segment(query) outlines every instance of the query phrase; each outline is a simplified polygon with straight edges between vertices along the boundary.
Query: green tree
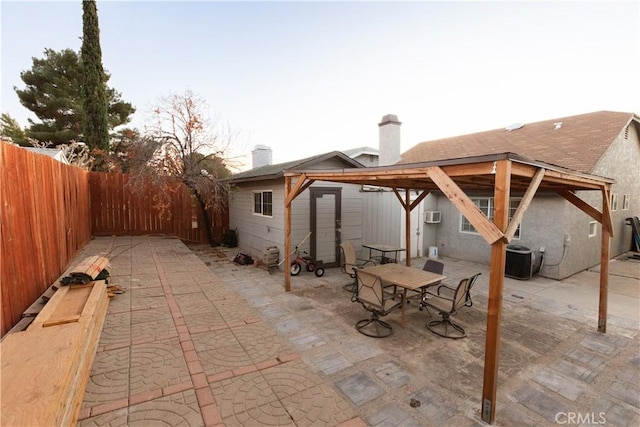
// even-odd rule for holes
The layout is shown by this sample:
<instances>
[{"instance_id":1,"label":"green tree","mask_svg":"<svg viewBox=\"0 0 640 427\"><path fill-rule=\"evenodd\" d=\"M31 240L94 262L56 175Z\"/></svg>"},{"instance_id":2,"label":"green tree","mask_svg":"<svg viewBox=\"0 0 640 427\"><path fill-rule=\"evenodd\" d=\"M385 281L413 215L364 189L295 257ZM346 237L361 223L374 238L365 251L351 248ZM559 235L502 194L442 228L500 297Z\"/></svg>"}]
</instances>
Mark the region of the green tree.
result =
<instances>
[{"instance_id":1,"label":"green tree","mask_svg":"<svg viewBox=\"0 0 640 427\"><path fill-rule=\"evenodd\" d=\"M18 122L7 113L2 113L0 116L0 136L9 137L15 143L24 146L30 146L27 140L26 134L23 128L21 128Z\"/></svg>"},{"instance_id":2,"label":"green tree","mask_svg":"<svg viewBox=\"0 0 640 427\"><path fill-rule=\"evenodd\" d=\"M80 56L82 65L83 75L82 95L85 114L83 124L84 141L91 147L96 147L109 151L108 106L106 95L106 77L103 67L101 50L97 9L95 0L84 0L82 4L83 12L83 36Z\"/></svg>"},{"instance_id":3,"label":"green tree","mask_svg":"<svg viewBox=\"0 0 640 427\"><path fill-rule=\"evenodd\" d=\"M147 166L153 159L160 147L160 143L152 138L141 134L137 129L124 128L120 130L113 135L110 141L111 149L108 159L107 170L115 171L119 171L123 173L137 174L143 172Z\"/></svg>"},{"instance_id":4,"label":"green tree","mask_svg":"<svg viewBox=\"0 0 640 427\"><path fill-rule=\"evenodd\" d=\"M45 49L43 58L32 58L33 64L32 69L21 72L21 78L26 85L24 89L14 88L22 105L36 115L40 122L36 123L29 118L29 126L26 131L27 137L43 141L50 141L55 145L65 144L72 140L83 141L82 126L84 118L84 109L82 101L82 67L77 53L71 49L56 51L49 49ZM108 125L110 130L118 126L128 123L135 109L131 104L123 101L119 92L107 86L108 112ZM104 77L108 80L109 76L106 72Z\"/></svg>"}]
</instances>

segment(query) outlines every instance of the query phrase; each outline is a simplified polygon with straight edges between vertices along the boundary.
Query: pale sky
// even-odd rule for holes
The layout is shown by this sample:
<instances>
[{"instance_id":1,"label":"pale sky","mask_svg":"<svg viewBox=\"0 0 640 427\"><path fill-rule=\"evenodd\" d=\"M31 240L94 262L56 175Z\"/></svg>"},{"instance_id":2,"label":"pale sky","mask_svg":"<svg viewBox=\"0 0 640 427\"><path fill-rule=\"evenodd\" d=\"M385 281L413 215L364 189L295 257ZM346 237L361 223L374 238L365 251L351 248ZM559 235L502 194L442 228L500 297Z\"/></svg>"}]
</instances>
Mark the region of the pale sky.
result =
<instances>
[{"instance_id":1,"label":"pale sky","mask_svg":"<svg viewBox=\"0 0 640 427\"><path fill-rule=\"evenodd\" d=\"M422 141L505 127L514 122L526 123L603 110L640 113L640 1L510 2L391 2L243 2L97 1L104 67L112 76L109 84L138 109L130 125L142 129L149 112L159 98L190 90L206 100L212 114L227 122L237 134L235 154L248 155L257 143L272 147L274 164L335 150L378 145L378 123L385 114L396 114L402 123L402 152ZM25 88L19 73L32 67L32 57L43 58L44 48L80 50L82 30L82 1L0 1L1 36L1 112L8 113L24 127L32 114L21 105L12 87Z\"/></svg>"}]
</instances>

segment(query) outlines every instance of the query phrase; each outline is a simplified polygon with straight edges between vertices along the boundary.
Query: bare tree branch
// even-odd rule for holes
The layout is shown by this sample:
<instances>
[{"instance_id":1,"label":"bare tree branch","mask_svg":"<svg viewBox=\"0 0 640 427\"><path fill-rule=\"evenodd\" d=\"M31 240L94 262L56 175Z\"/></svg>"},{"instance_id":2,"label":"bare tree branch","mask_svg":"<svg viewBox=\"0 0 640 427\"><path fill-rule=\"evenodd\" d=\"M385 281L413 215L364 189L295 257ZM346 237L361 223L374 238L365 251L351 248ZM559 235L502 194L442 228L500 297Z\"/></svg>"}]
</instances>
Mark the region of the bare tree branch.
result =
<instances>
[{"instance_id":1,"label":"bare tree branch","mask_svg":"<svg viewBox=\"0 0 640 427\"><path fill-rule=\"evenodd\" d=\"M231 175L227 166L232 160L228 158L229 149L233 143L233 135L228 126L221 126L219 120L212 119L206 114L209 110L205 100L188 91L183 94L172 95L161 99L153 112L152 124L147 130L144 137L150 141L150 146L157 148L144 166L146 179L151 179L158 185L163 185L168 188L172 183L181 182L190 190L200 207L207 226L208 237L211 244L211 224L209 212L215 212L226 208L228 187L224 179ZM166 208L170 194L164 192L154 203L158 209Z\"/></svg>"}]
</instances>

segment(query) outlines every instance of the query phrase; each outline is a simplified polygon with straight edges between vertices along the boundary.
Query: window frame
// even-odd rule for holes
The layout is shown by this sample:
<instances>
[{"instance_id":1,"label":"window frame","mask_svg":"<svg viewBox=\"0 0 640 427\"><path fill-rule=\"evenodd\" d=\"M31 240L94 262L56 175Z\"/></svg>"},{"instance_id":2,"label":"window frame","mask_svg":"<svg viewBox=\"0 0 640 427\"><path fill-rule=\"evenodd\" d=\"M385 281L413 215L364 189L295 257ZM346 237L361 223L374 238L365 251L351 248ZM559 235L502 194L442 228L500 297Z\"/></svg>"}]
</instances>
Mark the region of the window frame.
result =
<instances>
[{"instance_id":1,"label":"window frame","mask_svg":"<svg viewBox=\"0 0 640 427\"><path fill-rule=\"evenodd\" d=\"M273 218L273 190L252 190L252 214L258 216ZM270 200L265 202L265 195L270 195ZM257 196L260 196L258 201Z\"/></svg>"},{"instance_id":2,"label":"window frame","mask_svg":"<svg viewBox=\"0 0 640 427\"><path fill-rule=\"evenodd\" d=\"M623 195L622 210L629 210L630 200L630 194L625 194Z\"/></svg>"},{"instance_id":3,"label":"window frame","mask_svg":"<svg viewBox=\"0 0 640 427\"><path fill-rule=\"evenodd\" d=\"M618 210L618 195L617 193L613 194L612 192L611 197L611 212L614 212Z\"/></svg>"},{"instance_id":4,"label":"window frame","mask_svg":"<svg viewBox=\"0 0 640 427\"><path fill-rule=\"evenodd\" d=\"M490 221L493 221L495 209L494 197L489 196L487 197L470 197L471 200ZM480 234L466 218L461 212L460 215L459 233L479 235ZM520 203L521 199L520 197L509 198L509 207L508 220L511 221ZM521 227L523 223L520 223L517 228L512 239L517 240L521 240L522 231ZM486 206L482 203L486 202Z\"/></svg>"},{"instance_id":5,"label":"window frame","mask_svg":"<svg viewBox=\"0 0 640 427\"><path fill-rule=\"evenodd\" d=\"M594 220L590 221L589 222L589 227L588 236L589 238L596 237L597 235L597 226L598 222Z\"/></svg>"}]
</instances>

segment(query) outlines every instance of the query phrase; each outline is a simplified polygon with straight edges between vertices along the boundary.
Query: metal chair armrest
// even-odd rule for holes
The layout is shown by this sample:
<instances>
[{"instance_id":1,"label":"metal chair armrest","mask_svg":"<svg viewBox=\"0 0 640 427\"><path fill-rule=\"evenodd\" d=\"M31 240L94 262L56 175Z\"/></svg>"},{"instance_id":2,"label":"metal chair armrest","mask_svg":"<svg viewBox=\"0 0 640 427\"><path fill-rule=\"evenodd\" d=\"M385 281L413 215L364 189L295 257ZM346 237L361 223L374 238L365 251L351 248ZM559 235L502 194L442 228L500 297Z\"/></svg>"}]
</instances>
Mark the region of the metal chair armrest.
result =
<instances>
[{"instance_id":1,"label":"metal chair armrest","mask_svg":"<svg viewBox=\"0 0 640 427\"><path fill-rule=\"evenodd\" d=\"M440 295L441 289L443 288L449 291L453 291L455 294L456 288L445 284L442 284L438 286L437 290L437 294Z\"/></svg>"},{"instance_id":2,"label":"metal chair armrest","mask_svg":"<svg viewBox=\"0 0 640 427\"><path fill-rule=\"evenodd\" d=\"M431 298L436 298L447 301L452 302L454 301L454 298L448 298L439 294L439 292L436 294L431 292L427 290L424 294L423 301L425 301ZM443 286L445 285L440 285Z\"/></svg>"}]
</instances>

